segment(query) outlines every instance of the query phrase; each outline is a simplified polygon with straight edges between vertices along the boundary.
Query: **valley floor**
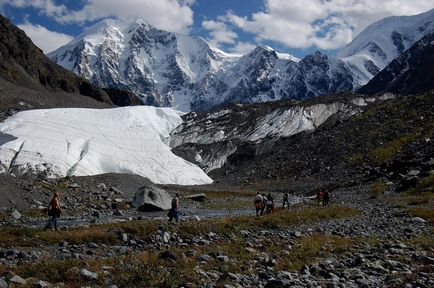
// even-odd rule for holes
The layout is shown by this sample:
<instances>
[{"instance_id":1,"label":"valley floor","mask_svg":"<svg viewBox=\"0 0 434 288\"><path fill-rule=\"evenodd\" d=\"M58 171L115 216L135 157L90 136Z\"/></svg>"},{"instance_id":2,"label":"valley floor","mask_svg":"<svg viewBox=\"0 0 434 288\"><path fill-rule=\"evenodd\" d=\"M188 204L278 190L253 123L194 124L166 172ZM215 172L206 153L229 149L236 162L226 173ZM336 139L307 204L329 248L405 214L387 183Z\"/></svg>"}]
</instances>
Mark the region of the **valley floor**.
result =
<instances>
[{"instance_id":1,"label":"valley floor","mask_svg":"<svg viewBox=\"0 0 434 288\"><path fill-rule=\"evenodd\" d=\"M292 205L289 210L279 210L273 214L260 217L254 216L252 200L254 193L247 188L233 192L228 188L224 191L210 186L206 187L207 200L202 203L184 200L184 209L224 209L245 211L246 215L204 218L186 217L177 224L169 224L162 213L160 218L143 220L143 214L130 214L131 221L65 227L58 232L46 231L39 228L29 228L25 224L40 218L34 215L24 213L23 219L15 223L3 215L0 237L0 287L7 287L4 282L13 287L33 287L37 282L40 288L49 283L55 287L284 287L434 287L434 253L432 192L420 194L398 194L385 187L385 191L376 191L369 184L334 190L331 207L317 207L314 199ZM275 191L274 195L279 207L282 194ZM181 195L191 194L201 188L196 188Z\"/></svg>"}]
</instances>

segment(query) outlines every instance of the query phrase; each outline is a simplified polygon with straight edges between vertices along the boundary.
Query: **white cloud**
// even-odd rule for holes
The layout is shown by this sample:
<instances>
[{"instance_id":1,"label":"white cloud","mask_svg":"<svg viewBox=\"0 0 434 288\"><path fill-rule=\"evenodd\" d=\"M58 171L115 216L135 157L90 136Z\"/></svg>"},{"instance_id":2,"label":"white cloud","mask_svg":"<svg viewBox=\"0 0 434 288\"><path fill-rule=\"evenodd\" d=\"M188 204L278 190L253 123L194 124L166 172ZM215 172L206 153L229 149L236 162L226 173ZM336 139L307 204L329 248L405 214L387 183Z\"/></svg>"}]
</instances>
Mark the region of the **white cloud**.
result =
<instances>
[{"instance_id":1,"label":"white cloud","mask_svg":"<svg viewBox=\"0 0 434 288\"><path fill-rule=\"evenodd\" d=\"M0 6L6 4L17 7L32 7L39 10L44 14L51 17L60 23L85 23L88 21L93 21L111 17L122 19L129 18L139 18L156 27L165 30L176 32L188 33L190 28L193 23L193 12L190 6L194 4L195 0L121 0L83 0L84 6L78 10L71 10L62 4L58 5L52 0L0 0Z\"/></svg>"},{"instance_id":2,"label":"white cloud","mask_svg":"<svg viewBox=\"0 0 434 288\"><path fill-rule=\"evenodd\" d=\"M335 49L343 46L352 40L355 35L372 23L385 17L395 15L414 15L434 8L432 1L420 0L382 0L380 4L378 0L301 0L265 0L265 8L247 17L241 17L230 11L225 15L218 17L219 21L232 24L246 32L254 34L257 41L269 40L281 43L292 48L306 48L314 46L323 49Z\"/></svg>"},{"instance_id":3,"label":"white cloud","mask_svg":"<svg viewBox=\"0 0 434 288\"><path fill-rule=\"evenodd\" d=\"M206 20L202 22L202 27L205 29L210 31L209 33L211 37L211 38L208 39L211 45L212 46L217 47L221 47L221 44L235 44L235 40L238 36L235 32L231 31L228 27L224 22L210 20Z\"/></svg>"},{"instance_id":4,"label":"white cloud","mask_svg":"<svg viewBox=\"0 0 434 288\"><path fill-rule=\"evenodd\" d=\"M237 42L237 44L229 49L230 52L238 54L244 55L254 50L257 46L253 44L246 42Z\"/></svg>"},{"instance_id":5,"label":"white cloud","mask_svg":"<svg viewBox=\"0 0 434 288\"><path fill-rule=\"evenodd\" d=\"M27 36L31 38L35 45L42 49L44 53L48 53L71 41L73 37L69 35L48 30L48 29L40 25L34 25L30 23L25 23L17 26L21 29L27 34Z\"/></svg>"}]
</instances>

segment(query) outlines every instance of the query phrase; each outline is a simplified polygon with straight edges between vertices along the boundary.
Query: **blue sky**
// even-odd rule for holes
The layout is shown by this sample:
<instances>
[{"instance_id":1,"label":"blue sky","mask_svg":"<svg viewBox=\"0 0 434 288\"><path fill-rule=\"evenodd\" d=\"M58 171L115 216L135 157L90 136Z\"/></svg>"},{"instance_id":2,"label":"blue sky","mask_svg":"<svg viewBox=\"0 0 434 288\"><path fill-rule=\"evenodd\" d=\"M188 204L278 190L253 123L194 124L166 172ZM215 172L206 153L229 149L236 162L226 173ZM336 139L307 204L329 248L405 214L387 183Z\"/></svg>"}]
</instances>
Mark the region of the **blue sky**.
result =
<instances>
[{"instance_id":1,"label":"blue sky","mask_svg":"<svg viewBox=\"0 0 434 288\"><path fill-rule=\"evenodd\" d=\"M64 45L91 25L106 18L139 18L157 27L165 30L204 37L214 46L227 52L238 53L246 53L258 45L268 45L280 52L286 52L300 58L317 50L331 54L349 42L370 23L391 15L412 15L421 13L434 8L434 2L430 0L382 0L379 6L377 0L121 0L71 0L67 1L53 0L0 0L0 12L25 31L40 48L47 52Z\"/></svg>"}]
</instances>

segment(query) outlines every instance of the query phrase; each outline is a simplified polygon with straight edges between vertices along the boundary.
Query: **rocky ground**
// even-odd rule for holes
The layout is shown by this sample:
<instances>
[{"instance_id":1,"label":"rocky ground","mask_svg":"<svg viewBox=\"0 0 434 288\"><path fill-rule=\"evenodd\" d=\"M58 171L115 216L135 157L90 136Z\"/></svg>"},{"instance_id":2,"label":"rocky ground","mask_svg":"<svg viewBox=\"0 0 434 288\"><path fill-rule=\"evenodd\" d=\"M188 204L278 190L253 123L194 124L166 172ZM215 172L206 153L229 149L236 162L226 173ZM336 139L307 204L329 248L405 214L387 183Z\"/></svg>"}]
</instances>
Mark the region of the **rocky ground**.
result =
<instances>
[{"instance_id":1,"label":"rocky ground","mask_svg":"<svg viewBox=\"0 0 434 288\"><path fill-rule=\"evenodd\" d=\"M11 215L4 217L0 240L0 287L142 287L366 287L433 287L434 257L432 230L432 192L414 195L395 193L393 185L382 187L385 191L375 192L375 186L365 185L337 189L333 194L333 203L330 208L317 207L315 201L300 203L271 215L255 217L252 210L250 215L205 219L186 217L179 224L169 224L164 220L142 220L142 214L135 214L127 221L105 224L83 225L63 227L58 233L23 227L33 217L29 214L16 222ZM227 191L213 191L207 186L208 202L183 201L184 208L191 209L208 205L220 205L220 209L234 202L232 209L242 209L248 206L254 193L237 191L237 198ZM95 204L98 198L104 199L105 195L125 199L129 193L127 187L120 184L114 189L109 182L103 184L108 186L86 199L80 197L77 202L86 201L95 207L88 207L88 217L99 219L91 213L113 213L112 208L103 209ZM64 190L80 192L109 178L77 179ZM199 186L180 192L186 195L198 192ZM280 200L282 194L274 193L275 198ZM123 213L129 214L132 209L126 209ZM130 179L123 184L135 182ZM424 214L419 211L431 211Z\"/></svg>"}]
</instances>

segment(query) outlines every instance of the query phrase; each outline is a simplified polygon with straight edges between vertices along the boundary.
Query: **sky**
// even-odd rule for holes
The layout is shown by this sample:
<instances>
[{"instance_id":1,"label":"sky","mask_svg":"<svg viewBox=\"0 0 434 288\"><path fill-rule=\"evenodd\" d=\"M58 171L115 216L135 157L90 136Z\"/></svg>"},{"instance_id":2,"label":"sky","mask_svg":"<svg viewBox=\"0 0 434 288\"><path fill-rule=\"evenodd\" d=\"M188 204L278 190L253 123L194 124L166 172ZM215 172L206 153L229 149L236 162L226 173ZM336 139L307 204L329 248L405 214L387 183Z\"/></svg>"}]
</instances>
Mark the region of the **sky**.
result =
<instances>
[{"instance_id":1,"label":"sky","mask_svg":"<svg viewBox=\"0 0 434 288\"><path fill-rule=\"evenodd\" d=\"M138 18L160 29L190 35L203 37L213 46L230 53L246 54L258 45L267 45L279 52L289 53L300 58L317 50L331 55L347 44L361 31L370 24L385 17L396 15L415 15L434 8L434 0L256 0L88 0L0 0L0 13L24 30L34 43L47 53L67 43L84 31L88 27L106 18Z\"/></svg>"}]
</instances>

